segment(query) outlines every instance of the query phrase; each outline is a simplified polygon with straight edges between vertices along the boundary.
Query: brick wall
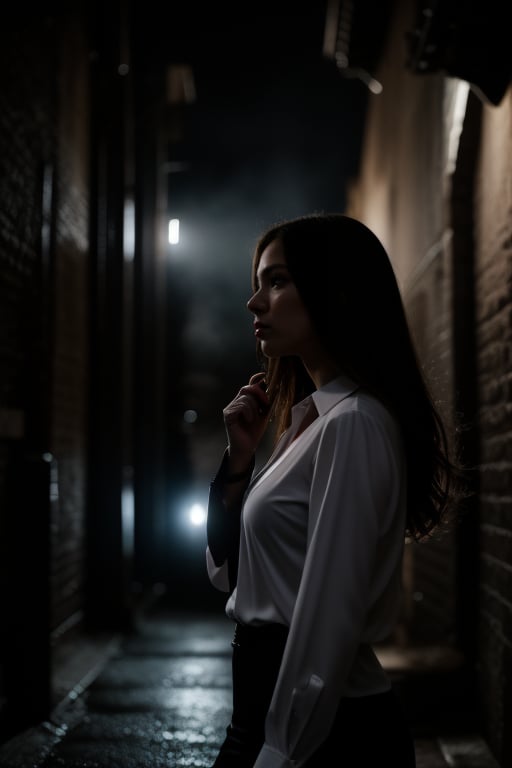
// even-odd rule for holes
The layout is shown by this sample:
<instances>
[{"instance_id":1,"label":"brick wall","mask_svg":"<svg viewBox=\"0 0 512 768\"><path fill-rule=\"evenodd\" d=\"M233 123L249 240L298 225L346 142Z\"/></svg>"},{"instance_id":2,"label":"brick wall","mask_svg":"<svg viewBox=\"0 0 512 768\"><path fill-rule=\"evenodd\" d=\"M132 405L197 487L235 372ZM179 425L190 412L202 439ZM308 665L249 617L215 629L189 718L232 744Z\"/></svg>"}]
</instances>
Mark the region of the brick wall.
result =
<instances>
[{"instance_id":1,"label":"brick wall","mask_svg":"<svg viewBox=\"0 0 512 768\"><path fill-rule=\"evenodd\" d=\"M49 579L50 616L46 631L80 620L83 587L84 525L86 494L87 299L88 219L87 200L88 148L88 54L83 13L77 3L72 10L54 15L44 9L5 12L0 31L0 536L2 544L2 585L5 590L4 627L25 636L23 608L24 595L15 569L21 568L26 589L43 596ZM43 465L50 453L53 457L51 479L48 473L28 505L20 501L32 482L28 466ZM6 659L4 642L0 667L0 717L9 697L6 668L18 662L11 655ZM37 529L49 509L51 514L48 549L45 530L38 548ZM36 566L31 554L41 551L41 562ZM17 476L19 491L9 486ZM41 645L40 636L32 641Z\"/></svg>"},{"instance_id":2,"label":"brick wall","mask_svg":"<svg viewBox=\"0 0 512 768\"><path fill-rule=\"evenodd\" d=\"M476 460L476 495L462 527L440 543L408 550L405 574L409 589L408 611L409 637L455 641L470 654L481 696L483 733L500 765L512 765L512 735L508 726L512 720L512 179L512 94L509 90L498 107L483 103L475 110L476 95L469 93L457 157L449 158L449 146L457 123L451 108L459 84L441 73L419 76L405 70L405 36L411 28L415 4L406 0L397 0L391 33L378 76L385 90L371 102L360 175L352 188L351 212L362 217L380 234L395 263L420 357L430 374L435 395L444 403L448 417L463 403L468 430L461 438L474 443L467 455Z\"/></svg>"},{"instance_id":3,"label":"brick wall","mask_svg":"<svg viewBox=\"0 0 512 768\"><path fill-rule=\"evenodd\" d=\"M10 669L14 662L10 654L10 642L7 633L22 634L17 617L22 596L12 551L19 550L23 564L23 545L19 540L22 531L34 535L30 519L20 521L24 511L20 499L23 488L10 490L11 477L19 475L25 484L32 480L18 467L29 453L49 451L46 421L42 418L45 409L49 368L47 358L48 297L41 286L49 279L48 265L42 256L43 186L52 165L53 149L53 126L56 94L53 85L53 53L48 37L39 35L36 21L16 19L10 24L2 24L0 35L1 62L0 67L0 406L3 415L0 442L0 522L1 568L5 610L1 635L2 649L0 685L1 699L1 723L3 732L12 700Z\"/></svg>"},{"instance_id":4,"label":"brick wall","mask_svg":"<svg viewBox=\"0 0 512 768\"><path fill-rule=\"evenodd\" d=\"M508 725L512 720L512 216L512 95L509 91L499 107L485 107L483 114L481 150L477 170L477 192L475 201L476 281L477 309L476 316L481 468L480 491L480 575L479 637L483 702L489 738L503 765L512 764L512 736Z\"/></svg>"},{"instance_id":5,"label":"brick wall","mask_svg":"<svg viewBox=\"0 0 512 768\"><path fill-rule=\"evenodd\" d=\"M43 178L44 170L51 162L52 150L53 117L55 109L55 95L52 80L51 52L46 41L40 39L35 27L1 25L0 110L0 342L1 375L0 384L1 406L4 410L3 436L17 439L25 430L25 397L27 388L26 373L41 352L41 247ZM5 438L1 444L2 475L5 472L9 444ZM18 429L9 427L17 412L22 418Z\"/></svg>"},{"instance_id":6,"label":"brick wall","mask_svg":"<svg viewBox=\"0 0 512 768\"><path fill-rule=\"evenodd\" d=\"M55 294L52 378L52 401L51 450L57 460L59 495L52 521L52 624L55 629L72 616L80 618L83 596L85 544L86 478L87 386L88 316L87 311L88 289L88 144L89 132L88 95L88 53L82 20L78 14L70 14L59 37L58 90L59 110L56 128L58 147L57 163L54 289Z\"/></svg>"}]
</instances>

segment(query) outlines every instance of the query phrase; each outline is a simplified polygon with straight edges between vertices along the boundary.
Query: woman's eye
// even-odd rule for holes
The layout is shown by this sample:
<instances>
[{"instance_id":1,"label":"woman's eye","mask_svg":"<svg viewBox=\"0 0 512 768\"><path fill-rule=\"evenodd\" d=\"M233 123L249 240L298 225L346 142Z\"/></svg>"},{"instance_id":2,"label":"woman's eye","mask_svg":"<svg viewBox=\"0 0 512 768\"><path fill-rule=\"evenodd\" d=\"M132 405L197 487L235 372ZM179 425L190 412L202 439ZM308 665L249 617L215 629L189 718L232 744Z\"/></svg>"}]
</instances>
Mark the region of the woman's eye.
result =
<instances>
[{"instance_id":1,"label":"woman's eye","mask_svg":"<svg viewBox=\"0 0 512 768\"><path fill-rule=\"evenodd\" d=\"M281 287L286 284L287 280L286 275L276 274L271 277L270 283L272 287Z\"/></svg>"}]
</instances>

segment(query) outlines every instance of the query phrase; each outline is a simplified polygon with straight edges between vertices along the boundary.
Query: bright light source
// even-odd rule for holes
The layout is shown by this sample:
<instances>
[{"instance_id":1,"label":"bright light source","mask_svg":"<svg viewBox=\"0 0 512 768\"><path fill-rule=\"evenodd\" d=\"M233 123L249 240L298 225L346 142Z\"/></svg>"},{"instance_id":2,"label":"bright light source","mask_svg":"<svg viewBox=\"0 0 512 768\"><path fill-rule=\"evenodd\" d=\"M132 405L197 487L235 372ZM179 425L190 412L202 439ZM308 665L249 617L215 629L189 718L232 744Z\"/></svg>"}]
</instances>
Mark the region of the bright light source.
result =
<instances>
[{"instance_id":1,"label":"bright light source","mask_svg":"<svg viewBox=\"0 0 512 768\"><path fill-rule=\"evenodd\" d=\"M121 498L122 539L123 548L124 554L130 557L133 555L134 547L134 531L135 509L133 485L131 481L126 479L123 483Z\"/></svg>"},{"instance_id":2,"label":"bright light source","mask_svg":"<svg viewBox=\"0 0 512 768\"><path fill-rule=\"evenodd\" d=\"M125 261L130 262L134 260L135 246L135 209L134 200L127 198L124 203L123 220L123 255Z\"/></svg>"},{"instance_id":3,"label":"bright light source","mask_svg":"<svg viewBox=\"0 0 512 768\"><path fill-rule=\"evenodd\" d=\"M203 505L196 503L190 507L188 515L190 522L193 526L198 527L204 524L206 520L206 511Z\"/></svg>"},{"instance_id":4,"label":"bright light source","mask_svg":"<svg viewBox=\"0 0 512 768\"><path fill-rule=\"evenodd\" d=\"M169 244L179 244L179 219L170 219L168 227L168 238Z\"/></svg>"},{"instance_id":5,"label":"bright light source","mask_svg":"<svg viewBox=\"0 0 512 768\"><path fill-rule=\"evenodd\" d=\"M445 116L445 124L449 125L449 129L447 143L447 173L451 174L455 171L460 139L462 133L470 87L467 82L454 79L452 87L446 91L446 99L450 98L449 108L451 115Z\"/></svg>"}]
</instances>

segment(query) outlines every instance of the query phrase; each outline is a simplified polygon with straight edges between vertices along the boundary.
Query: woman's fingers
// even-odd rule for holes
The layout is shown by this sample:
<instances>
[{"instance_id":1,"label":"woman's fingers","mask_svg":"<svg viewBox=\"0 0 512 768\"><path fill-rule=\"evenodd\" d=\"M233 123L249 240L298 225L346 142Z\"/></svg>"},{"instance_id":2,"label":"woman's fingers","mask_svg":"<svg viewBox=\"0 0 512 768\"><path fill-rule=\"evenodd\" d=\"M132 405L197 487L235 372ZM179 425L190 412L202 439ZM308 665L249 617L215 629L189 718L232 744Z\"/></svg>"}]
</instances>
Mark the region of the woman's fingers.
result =
<instances>
[{"instance_id":1,"label":"woman's fingers","mask_svg":"<svg viewBox=\"0 0 512 768\"><path fill-rule=\"evenodd\" d=\"M242 418L248 422L253 422L257 417L267 413L269 407L269 403L265 388L265 374L261 372L251 376L249 383L241 388L238 394L235 398L224 410L224 418L227 423L232 424L236 421Z\"/></svg>"},{"instance_id":2,"label":"woman's fingers","mask_svg":"<svg viewBox=\"0 0 512 768\"><path fill-rule=\"evenodd\" d=\"M253 421L257 414L259 406L255 398L249 394L245 393L241 391L239 394L224 410L224 417L227 423L233 423L241 418L249 422Z\"/></svg>"},{"instance_id":3,"label":"woman's fingers","mask_svg":"<svg viewBox=\"0 0 512 768\"><path fill-rule=\"evenodd\" d=\"M266 374L263 372L258 372L250 377L249 384L249 385L266 383L265 382L265 378Z\"/></svg>"}]
</instances>

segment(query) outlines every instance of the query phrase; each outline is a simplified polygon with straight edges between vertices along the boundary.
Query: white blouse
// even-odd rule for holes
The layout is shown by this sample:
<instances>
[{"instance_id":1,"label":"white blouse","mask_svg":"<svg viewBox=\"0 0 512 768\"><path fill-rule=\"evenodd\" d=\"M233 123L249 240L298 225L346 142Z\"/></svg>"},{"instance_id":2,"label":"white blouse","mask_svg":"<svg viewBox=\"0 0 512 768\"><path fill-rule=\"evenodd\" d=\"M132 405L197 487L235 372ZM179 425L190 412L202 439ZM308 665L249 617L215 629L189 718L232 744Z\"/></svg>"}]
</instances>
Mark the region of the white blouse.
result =
<instances>
[{"instance_id":1,"label":"white blouse","mask_svg":"<svg viewBox=\"0 0 512 768\"><path fill-rule=\"evenodd\" d=\"M237 585L227 601L226 615L243 624L282 623L290 629L266 724L266 740L253 768L300 768L328 736L341 696L361 696L388 691L391 683L370 646L389 637L401 608L402 563L406 510L406 474L404 453L398 424L383 405L344 376L329 382L293 408L292 422L267 463L253 476L245 494L242 511ZM228 592L227 562L216 566L208 548L207 563L211 584ZM319 415L294 441L294 435L312 401Z\"/></svg>"}]
</instances>

